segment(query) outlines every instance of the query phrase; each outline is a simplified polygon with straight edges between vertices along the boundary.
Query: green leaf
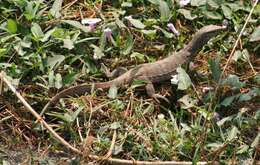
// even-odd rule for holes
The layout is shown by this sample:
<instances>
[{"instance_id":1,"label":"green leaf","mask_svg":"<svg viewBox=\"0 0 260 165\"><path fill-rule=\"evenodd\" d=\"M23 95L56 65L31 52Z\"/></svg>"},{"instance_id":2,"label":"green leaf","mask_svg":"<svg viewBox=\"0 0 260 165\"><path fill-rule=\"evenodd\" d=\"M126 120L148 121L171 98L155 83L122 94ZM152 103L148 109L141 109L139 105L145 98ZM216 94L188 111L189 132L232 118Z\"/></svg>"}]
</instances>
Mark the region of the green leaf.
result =
<instances>
[{"instance_id":1,"label":"green leaf","mask_svg":"<svg viewBox=\"0 0 260 165\"><path fill-rule=\"evenodd\" d=\"M208 64L209 62L211 72L214 80L216 81L214 82L218 82L219 79L221 74L220 61L220 57L218 56L217 58L213 59L209 59Z\"/></svg>"},{"instance_id":2,"label":"green leaf","mask_svg":"<svg viewBox=\"0 0 260 165\"><path fill-rule=\"evenodd\" d=\"M93 58L96 59L100 59L104 56L105 56L102 49L99 47L93 44L89 45L93 48L94 48L94 53Z\"/></svg>"},{"instance_id":3,"label":"green leaf","mask_svg":"<svg viewBox=\"0 0 260 165\"><path fill-rule=\"evenodd\" d=\"M237 96L228 96L230 97L226 97L221 103L221 105L226 106L224 107L230 106L232 102L233 102L236 97Z\"/></svg>"},{"instance_id":4,"label":"green leaf","mask_svg":"<svg viewBox=\"0 0 260 165\"><path fill-rule=\"evenodd\" d=\"M151 39L155 39L156 37L156 30L142 30L140 31Z\"/></svg>"},{"instance_id":5,"label":"green leaf","mask_svg":"<svg viewBox=\"0 0 260 165\"><path fill-rule=\"evenodd\" d=\"M123 56L124 55L128 55L131 51L133 47L134 44L134 40L132 34L129 33L126 37L127 37L126 41L124 45L124 47L122 51Z\"/></svg>"},{"instance_id":6,"label":"green leaf","mask_svg":"<svg viewBox=\"0 0 260 165\"><path fill-rule=\"evenodd\" d=\"M132 7L133 6L132 2L123 2L121 5L121 7Z\"/></svg>"},{"instance_id":7,"label":"green leaf","mask_svg":"<svg viewBox=\"0 0 260 165\"><path fill-rule=\"evenodd\" d=\"M232 58L232 60L236 62L242 58L242 52L240 50L236 50Z\"/></svg>"},{"instance_id":8,"label":"green leaf","mask_svg":"<svg viewBox=\"0 0 260 165\"><path fill-rule=\"evenodd\" d=\"M49 88L54 87L55 78L54 73L54 72L55 71L51 70L48 75L48 86Z\"/></svg>"},{"instance_id":9,"label":"green leaf","mask_svg":"<svg viewBox=\"0 0 260 165\"><path fill-rule=\"evenodd\" d=\"M118 88L116 86L112 85L109 89L108 95L107 96L112 99L115 99L117 96Z\"/></svg>"},{"instance_id":10,"label":"green leaf","mask_svg":"<svg viewBox=\"0 0 260 165\"><path fill-rule=\"evenodd\" d=\"M231 131L228 132L227 141L231 141L235 139L237 136L239 132L238 128L235 126L233 126L231 130Z\"/></svg>"},{"instance_id":11,"label":"green leaf","mask_svg":"<svg viewBox=\"0 0 260 165\"><path fill-rule=\"evenodd\" d=\"M260 135L260 133L258 133L256 137L253 141L250 146L253 148L259 147Z\"/></svg>"},{"instance_id":12,"label":"green leaf","mask_svg":"<svg viewBox=\"0 0 260 165\"><path fill-rule=\"evenodd\" d=\"M180 90L184 90L188 89L191 85L191 83L192 83L190 78L188 74L187 74L185 70L180 67L178 67L176 71L177 71L178 75L178 81L179 79L178 84L178 89Z\"/></svg>"},{"instance_id":13,"label":"green leaf","mask_svg":"<svg viewBox=\"0 0 260 165\"><path fill-rule=\"evenodd\" d=\"M67 114L70 116L69 120L70 118L69 123L70 123L74 122L79 114L84 108L85 107L80 107L74 112L70 113L65 113L65 116Z\"/></svg>"},{"instance_id":14,"label":"green leaf","mask_svg":"<svg viewBox=\"0 0 260 165\"><path fill-rule=\"evenodd\" d=\"M184 109L189 109L193 107L194 107L197 102L198 101L192 98L188 95L185 95L177 101L180 103L181 103L181 108Z\"/></svg>"},{"instance_id":15,"label":"green leaf","mask_svg":"<svg viewBox=\"0 0 260 165\"><path fill-rule=\"evenodd\" d=\"M206 5L206 2L208 1L204 0L191 0L191 6L197 6L198 7L199 6Z\"/></svg>"},{"instance_id":16,"label":"green leaf","mask_svg":"<svg viewBox=\"0 0 260 165\"><path fill-rule=\"evenodd\" d=\"M178 9L178 12L182 14L186 19L191 20L193 20L198 17L190 12L192 11L185 9Z\"/></svg>"},{"instance_id":17,"label":"green leaf","mask_svg":"<svg viewBox=\"0 0 260 165\"><path fill-rule=\"evenodd\" d=\"M33 23L31 29L32 34L33 34L36 39L40 39L44 37L44 33L43 33L41 28L37 23Z\"/></svg>"},{"instance_id":18,"label":"green leaf","mask_svg":"<svg viewBox=\"0 0 260 165\"><path fill-rule=\"evenodd\" d=\"M74 44L72 40L68 39L64 39L63 42L63 47L69 49L70 50L74 48Z\"/></svg>"},{"instance_id":19,"label":"green leaf","mask_svg":"<svg viewBox=\"0 0 260 165\"><path fill-rule=\"evenodd\" d=\"M245 144L240 146L239 146L236 153L238 154L242 154L247 152L249 148L249 146Z\"/></svg>"},{"instance_id":20,"label":"green leaf","mask_svg":"<svg viewBox=\"0 0 260 165\"><path fill-rule=\"evenodd\" d=\"M67 85L68 83L70 85L71 83L72 85L73 81L74 83L77 77L77 73L70 73L66 75L65 76L63 79L63 84Z\"/></svg>"},{"instance_id":21,"label":"green leaf","mask_svg":"<svg viewBox=\"0 0 260 165\"><path fill-rule=\"evenodd\" d=\"M221 7L223 13L225 17L225 18L230 19L232 18L232 11L229 7L224 4L222 4Z\"/></svg>"},{"instance_id":22,"label":"green leaf","mask_svg":"<svg viewBox=\"0 0 260 165\"><path fill-rule=\"evenodd\" d=\"M252 42L256 41L260 41L260 26L256 27L256 28L252 34L250 36L250 40L248 40Z\"/></svg>"},{"instance_id":23,"label":"green leaf","mask_svg":"<svg viewBox=\"0 0 260 165\"><path fill-rule=\"evenodd\" d=\"M130 17L126 17L127 20L135 27L140 29L144 29L145 27L145 26L140 20L136 19L133 18L129 16Z\"/></svg>"},{"instance_id":24,"label":"green leaf","mask_svg":"<svg viewBox=\"0 0 260 165\"><path fill-rule=\"evenodd\" d=\"M118 122L113 122L110 126L111 129L115 130L121 127L121 124Z\"/></svg>"},{"instance_id":25,"label":"green leaf","mask_svg":"<svg viewBox=\"0 0 260 165\"><path fill-rule=\"evenodd\" d=\"M156 29L160 30L164 35L166 38L173 38L174 35L172 33L168 32L162 28L158 26L154 25L153 27Z\"/></svg>"},{"instance_id":26,"label":"green leaf","mask_svg":"<svg viewBox=\"0 0 260 165\"><path fill-rule=\"evenodd\" d=\"M12 19L8 19L7 22L7 28L9 32L14 34L15 33L17 32L17 25L16 21Z\"/></svg>"},{"instance_id":27,"label":"green leaf","mask_svg":"<svg viewBox=\"0 0 260 165\"><path fill-rule=\"evenodd\" d=\"M215 11L205 11L205 15L209 18L215 20L222 20L223 18L221 14Z\"/></svg>"},{"instance_id":28,"label":"green leaf","mask_svg":"<svg viewBox=\"0 0 260 165\"><path fill-rule=\"evenodd\" d=\"M62 78L61 74L57 73L55 77L55 86L54 84L55 88L60 89L62 86Z\"/></svg>"},{"instance_id":29,"label":"green leaf","mask_svg":"<svg viewBox=\"0 0 260 165\"><path fill-rule=\"evenodd\" d=\"M90 33L90 28L81 24L80 22L71 20L63 20L62 22L66 23L70 25L83 31L84 32L88 33L89 31Z\"/></svg>"},{"instance_id":30,"label":"green leaf","mask_svg":"<svg viewBox=\"0 0 260 165\"><path fill-rule=\"evenodd\" d=\"M62 7L62 4L63 0L55 0L53 4L51 9L50 10L50 14L55 18L60 18L61 16L60 11Z\"/></svg>"},{"instance_id":31,"label":"green leaf","mask_svg":"<svg viewBox=\"0 0 260 165\"><path fill-rule=\"evenodd\" d=\"M222 0L207 0L207 4L213 8L217 8L215 9L219 8L220 5Z\"/></svg>"},{"instance_id":32,"label":"green leaf","mask_svg":"<svg viewBox=\"0 0 260 165\"><path fill-rule=\"evenodd\" d=\"M132 58L138 59L137 60L137 61L144 62L145 60L145 55L138 52L134 52L129 56Z\"/></svg>"},{"instance_id":33,"label":"green leaf","mask_svg":"<svg viewBox=\"0 0 260 165\"><path fill-rule=\"evenodd\" d=\"M248 62L250 58L249 55L250 57L248 50L247 49L243 49L242 52L239 50L236 51L233 56L232 59L233 60L236 62L240 60L247 62Z\"/></svg>"},{"instance_id":34,"label":"green leaf","mask_svg":"<svg viewBox=\"0 0 260 165\"><path fill-rule=\"evenodd\" d=\"M223 126L225 122L230 121L233 119L233 116L230 116L226 117L217 122L217 124L219 127Z\"/></svg>"},{"instance_id":35,"label":"green leaf","mask_svg":"<svg viewBox=\"0 0 260 165\"><path fill-rule=\"evenodd\" d=\"M42 1L26 1L26 5L24 13L25 18L29 21L32 21L36 16L36 14L40 6L41 2Z\"/></svg>"},{"instance_id":36,"label":"green leaf","mask_svg":"<svg viewBox=\"0 0 260 165\"><path fill-rule=\"evenodd\" d=\"M245 83L244 82L240 82L239 77L235 75L228 75L228 76L222 83L222 85L228 85L233 89L239 89L245 86Z\"/></svg>"},{"instance_id":37,"label":"green leaf","mask_svg":"<svg viewBox=\"0 0 260 165\"><path fill-rule=\"evenodd\" d=\"M241 102L244 101L248 101L252 99L252 95L251 97L250 93L243 93L245 94L241 94L239 97L239 101Z\"/></svg>"},{"instance_id":38,"label":"green leaf","mask_svg":"<svg viewBox=\"0 0 260 165\"><path fill-rule=\"evenodd\" d=\"M159 5L159 9L161 17L160 18L161 20L166 22L167 21L170 19L170 10L168 6L167 2L166 2L162 0L160 0Z\"/></svg>"},{"instance_id":39,"label":"green leaf","mask_svg":"<svg viewBox=\"0 0 260 165\"><path fill-rule=\"evenodd\" d=\"M62 63L65 59L65 56L61 55L55 55L51 57L48 57L47 60L47 66L50 67L50 70L53 70L54 67L56 66L56 67Z\"/></svg>"},{"instance_id":40,"label":"green leaf","mask_svg":"<svg viewBox=\"0 0 260 165\"><path fill-rule=\"evenodd\" d=\"M254 78L254 80L259 86L260 84L260 74L258 73L257 73Z\"/></svg>"},{"instance_id":41,"label":"green leaf","mask_svg":"<svg viewBox=\"0 0 260 165\"><path fill-rule=\"evenodd\" d=\"M42 37L41 41L44 42L48 41L49 37L56 31L56 28L54 28L50 30L45 33L43 39Z\"/></svg>"},{"instance_id":42,"label":"green leaf","mask_svg":"<svg viewBox=\"0 0 260 165\"><path fill-rule=\"evenodd\" d=\"M241 7L239 3L225 3L226 6L227 4L230 8L231 9L235 12L241 9Z\"/></svg>"}]
</instances>

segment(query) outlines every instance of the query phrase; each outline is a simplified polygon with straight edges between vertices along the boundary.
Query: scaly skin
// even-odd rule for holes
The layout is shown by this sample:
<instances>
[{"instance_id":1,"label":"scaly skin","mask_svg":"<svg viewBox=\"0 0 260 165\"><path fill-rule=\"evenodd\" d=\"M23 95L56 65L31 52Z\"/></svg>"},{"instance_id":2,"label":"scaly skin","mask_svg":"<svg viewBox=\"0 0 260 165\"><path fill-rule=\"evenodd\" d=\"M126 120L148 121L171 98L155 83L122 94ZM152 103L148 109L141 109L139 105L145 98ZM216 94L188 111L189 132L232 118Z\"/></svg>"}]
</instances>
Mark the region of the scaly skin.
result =
<instances>
[{"instance_id":1,"label":"scaly skin","mask_svg":"<svg viewBox=\"0 0 260 165\"><path fill-rule=\"evenodd\" d=\"M226 29L226 26L208 25L199 30L194 36L192 40L181 50L178 52L174 53L168 57L162 60L157 61L153 63L148 63L139 65L136 67L126 72L120 76L110 81L100 83L88 84L83 84L71 87L64 90L55 95L45 106L41 114L50 106L55 104L60 98L71 96L82 95L91 90L92 88L97 89L109 89L113 85L118 87L122 86L126 84L130 84L134 80L142 80L146 82L146 89L147 93L150 97L157 98L164 98L157 94L156 94L152 83L160 82L171 79L171 76L175 74L177 67L181 65L190 61L201 49L211 38L217 35L222 31Z\"/></svg>"}]
</instances>

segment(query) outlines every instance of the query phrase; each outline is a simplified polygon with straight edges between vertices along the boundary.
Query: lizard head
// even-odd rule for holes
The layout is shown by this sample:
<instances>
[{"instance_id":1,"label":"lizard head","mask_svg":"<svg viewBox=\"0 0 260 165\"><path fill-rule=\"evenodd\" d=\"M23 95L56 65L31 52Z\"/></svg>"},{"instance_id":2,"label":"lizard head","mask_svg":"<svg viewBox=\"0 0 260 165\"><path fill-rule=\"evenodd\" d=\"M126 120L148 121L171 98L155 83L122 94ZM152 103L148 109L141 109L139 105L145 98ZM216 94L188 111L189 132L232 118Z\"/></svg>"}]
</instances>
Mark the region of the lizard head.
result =
<instances>
[{"instance_id":1,"label":"lizard head","mask_svg":"<svg viewBox=\"0 0 260 165\"><path fill-rule=\"evenodd\" d=\"M219 34L219 33L227 28L227 26L222 25L224 26L211 25L207 25L209 26L206 26L202 28L195 34L194 38L199 38L199 39L204 41L205 43L205 44L213 37Z\"/></svg>"},{"instance_id":2,"label":"lizard head","mask_svg":"<svg viewBox=\"0 0 260 165\"><path fill-rule=\"evenodd\" d=\"M227 26L226 26L209 25L202 28L195 34L193 38L184 49L189 52L190 52L192 56L194 54L196 53L212 38L219 34L220 32L225 30L226 28L227 30Z\"/></svg>"}]
</instances>

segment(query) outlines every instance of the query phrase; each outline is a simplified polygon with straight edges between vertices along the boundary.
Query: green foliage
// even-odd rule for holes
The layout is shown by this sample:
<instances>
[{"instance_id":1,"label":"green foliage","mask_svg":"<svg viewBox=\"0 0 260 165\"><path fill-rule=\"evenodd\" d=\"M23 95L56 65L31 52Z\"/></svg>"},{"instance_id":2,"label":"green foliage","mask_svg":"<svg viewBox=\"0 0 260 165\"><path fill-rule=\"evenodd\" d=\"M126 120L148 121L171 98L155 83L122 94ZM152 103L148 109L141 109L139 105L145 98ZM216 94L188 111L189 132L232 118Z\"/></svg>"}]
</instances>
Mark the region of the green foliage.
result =
<instances>
[{"instance_id":1,"label":"green foliage","mask_svg":"<svg viewBox=\"0 0 260 165\"><path fill-rule=\"evenodd\" d=\"M200 28L209 24L220 24L227 19L229 30L209 42L199 54L199 58L194 60L200 64L195 68L198 72L194 78L192 74L179 67L177 71L178 79L178 87L173 93L174 99L170 98L171 105L159 104L154 102L137 89L146 83L134 81L125 91L113 86L108 92L94 91L80 98L72 99L62 99L57 109L47 112L44 118L59 134L63 135L67 141L80 147L82 143L79 139L94 135L95 139L88 147L94 154L105 155L110 146L113 132L117 131L116 143L113 152L113 157L144 160L170 160L191 161L195 164L202 160L216 160L221 162L236 161L259 158L257 151L260 136L257 130L259 126L260 115L259 102L260 93L259 61L259 9L252 13L252 17L242 36L240 43L222 80L220 76L227 58L252 6L251 1L229 0L192 0L187 6L180 6L179 1L159 0L99 1L70 2L58 0L45 1L39 0L9 0L0 2L0 69L6 72L8 78L36 110L40 112L48 97L56 94L58 90L76 83L100 81L106 81L99 69L102 61L111 69L120 66L132 67L140 63L151 62L164 57L173 51L178 51L191 39L193 34ZM28 141L28 134L20 135L29 128L35 119L29 116L19 102L10 109L10 104L3 103L0 121L2 129L6 130L16 122L18 128L23 120L25 127L19 130L19 137L25 137ZM33 137L38 141L31 144L48 144L54 150L65 150L54 143L45 130L40 129L40 124L34 128ZM99 23L92 27L81 23L82 18L101 18ZM181 35L177 36L168 29L167 23L173 23ZM4 95L15 100L13 95L7 92ZM108 27L112 31L109 37L105 32ZM204 86L209 87L209 91L203 92ZM214 92L218 85L220 93ZM17 129L10 129L13 134ZM133 88L138 92L133 94ZM43 138L38 138L44 133Z\"/></svg>"}]
</instances>

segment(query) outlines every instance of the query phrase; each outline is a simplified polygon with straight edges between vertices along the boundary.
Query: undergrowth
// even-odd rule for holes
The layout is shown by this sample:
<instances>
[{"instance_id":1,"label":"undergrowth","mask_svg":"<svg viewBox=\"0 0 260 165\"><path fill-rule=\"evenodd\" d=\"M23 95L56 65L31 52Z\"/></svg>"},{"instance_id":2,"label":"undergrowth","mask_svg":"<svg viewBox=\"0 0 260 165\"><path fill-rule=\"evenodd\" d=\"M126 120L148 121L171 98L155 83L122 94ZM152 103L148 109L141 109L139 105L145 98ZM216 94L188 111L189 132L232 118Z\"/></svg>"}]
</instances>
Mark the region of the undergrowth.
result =
<instances>
[{"instance_id":1,"label":"undergrowth","mask_svg":"<svg viewBox=\"0 0 260 165\"><path fill-rule=\"evenodd\" d=\"M152 62L162 58L175 51L182 49L196 31L202 27L211 24L221 25L224 20L228 23L228 30L211 40L196 57L190 66L181 66L185 69L177 75L183 78L177 84L163 83L157 87L157 92L165 96L170 100L169 104L163 101L158 103L147 96L140 84L133 84L120 89L112 88L108 91L93 91L84 96L60 100L58 105L44 113L44 119L52 128L68 142L74 146L82 149L86 154L105 155L111 146L113 133L116 129L117 134L114 148L111 157L132 160L143 160L147 161L158 160L190 161L194 163L201 161L216 161L229 164L246 163L252 163L260 159L259 139L260 111L260 67L259 52L260 28L259 24L260 10L260 4L256 6L235 52L221 77L222 72L236 40L253 5L253 2L236 0L232 1L226 0L193 0L186 5L176 1L151 0L113 1L89 0L71 1L52 0L48 1L38 0L29 1L25 0L5 0L0 2L0 67L6 74L11 82L34 109L39 113L48 100L59 91L75 84L108 81L101 68L102 63L111 70L120 67L132 68L138 64ZM0 164L24 162L49 164L65 161L69 163L80 163L93 160L83 158L69 151L62 145L43 127L36 120L6 87L1 97L0 122ZM171 24L175 25L177 31L168 28ZM20 153L26 150L26 154Z\"/></svg>"}]
</instances>

